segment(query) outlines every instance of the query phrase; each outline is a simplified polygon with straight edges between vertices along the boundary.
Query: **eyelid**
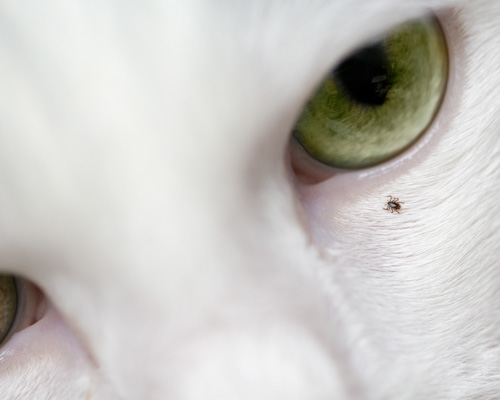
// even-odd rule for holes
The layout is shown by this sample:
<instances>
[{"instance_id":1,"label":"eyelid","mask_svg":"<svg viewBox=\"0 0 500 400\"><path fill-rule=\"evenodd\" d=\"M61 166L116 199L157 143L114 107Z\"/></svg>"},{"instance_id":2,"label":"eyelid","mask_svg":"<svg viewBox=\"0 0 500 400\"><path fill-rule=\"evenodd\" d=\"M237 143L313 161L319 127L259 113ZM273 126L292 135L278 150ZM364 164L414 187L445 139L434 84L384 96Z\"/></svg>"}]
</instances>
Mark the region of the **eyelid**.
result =
<instances>
[{"instance_id":1,"label":"eyelid","mask_svg":"<svg viewBox=\"0 0 500 400\"><path fill-rule=\"evenodd\" d=\"M299 180L301 182L307 184L315 184L326 180L344 171L331 167L316 160L311 157L298 142L296 138L292 136L289 146L291 156L290 159L291 167L295 175Z\"/></svg>"}]
</instances>

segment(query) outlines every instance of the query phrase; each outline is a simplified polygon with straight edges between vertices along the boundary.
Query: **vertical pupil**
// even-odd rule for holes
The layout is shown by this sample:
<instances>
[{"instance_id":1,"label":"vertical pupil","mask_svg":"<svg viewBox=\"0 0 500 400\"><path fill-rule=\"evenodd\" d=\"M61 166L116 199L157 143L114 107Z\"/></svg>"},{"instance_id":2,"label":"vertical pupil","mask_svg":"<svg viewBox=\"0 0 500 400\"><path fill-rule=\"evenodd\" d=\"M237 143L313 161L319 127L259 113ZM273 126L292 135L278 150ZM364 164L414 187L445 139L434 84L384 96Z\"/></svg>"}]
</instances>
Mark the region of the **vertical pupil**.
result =
<instances>
[{"instance_id":1,"label":"vertical pupil","mask_svg":"<svg viewBox=\"0 0 500 400\"><path fill-rule=\"evenodd\" d=\"M344 61L334 70L333 75L339 86L353 100L364 105L373 106L382 105L385 101L387 93L391 87L390 74L385 48L380 42L362 49Z\"/></svg>"}]
</instances>

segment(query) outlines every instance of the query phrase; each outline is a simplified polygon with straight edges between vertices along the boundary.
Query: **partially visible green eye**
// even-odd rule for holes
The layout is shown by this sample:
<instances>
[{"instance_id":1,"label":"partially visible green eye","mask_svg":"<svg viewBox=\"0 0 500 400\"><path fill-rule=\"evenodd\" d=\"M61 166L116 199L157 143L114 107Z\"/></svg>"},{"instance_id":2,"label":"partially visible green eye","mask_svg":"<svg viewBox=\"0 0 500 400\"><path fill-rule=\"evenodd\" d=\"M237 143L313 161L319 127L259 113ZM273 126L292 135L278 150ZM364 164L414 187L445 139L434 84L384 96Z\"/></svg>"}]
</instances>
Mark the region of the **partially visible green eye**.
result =
<instances>
[{"instance_id":1,"label":"partially visible green eye","mask_svg":"<svg viewBox=\"0 0 500 400\"><path fill-rule=\"evenodd\" d=\"M4 275L0 275L0 344L12 327L16 315L18 299L15 280L12 276Z\"/></svg>"},{"instance_id":2,"label":"partially visible green eye","mask_svg":"<svg viewBox=\"0 0 500 400\"><path fill-rule=\"evenodd\" d=\"M386 36L354 53L337 66L308 104L294 131L294 137L311 157L329 166L344 169L359 169L369 167L391 159L412 145L428 127L438 110L446 87L448 68L448 59L446 45L440 26L434 18L425 18L405 24L390 32Z\"/></svg>"}]
</instances>

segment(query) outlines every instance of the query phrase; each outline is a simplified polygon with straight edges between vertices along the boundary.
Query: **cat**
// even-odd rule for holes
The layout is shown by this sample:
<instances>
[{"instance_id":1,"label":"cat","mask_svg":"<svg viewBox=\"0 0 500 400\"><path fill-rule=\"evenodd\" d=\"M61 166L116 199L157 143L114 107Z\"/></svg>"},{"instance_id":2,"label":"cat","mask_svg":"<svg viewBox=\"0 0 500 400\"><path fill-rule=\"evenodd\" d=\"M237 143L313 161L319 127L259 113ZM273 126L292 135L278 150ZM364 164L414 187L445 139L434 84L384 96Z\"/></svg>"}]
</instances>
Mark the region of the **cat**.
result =
<instances>
[{"instance_id":1,"label":"cat","mask_svg":"<svg viewBox=\"0 0 500 400\"><path fill-rule=\"evenodd\" d=\"M138 1L65 2L28 0L1 3L0 44L0 272L15 275L19 301L13 328L0 347L0 398L24 400L131 399L305 399L367 400L411 399L491 399L500 398L500 216L496 195L500 182L500 96L500 3L494 0L358 0ZM449 73L443 101L427 130L413 145L393 158L367 168L341 171L315 163L292 135L299 118L326 75L352 53L400 25L430 13L437 15L448 47Z\"/></svg>"}]
</instances>

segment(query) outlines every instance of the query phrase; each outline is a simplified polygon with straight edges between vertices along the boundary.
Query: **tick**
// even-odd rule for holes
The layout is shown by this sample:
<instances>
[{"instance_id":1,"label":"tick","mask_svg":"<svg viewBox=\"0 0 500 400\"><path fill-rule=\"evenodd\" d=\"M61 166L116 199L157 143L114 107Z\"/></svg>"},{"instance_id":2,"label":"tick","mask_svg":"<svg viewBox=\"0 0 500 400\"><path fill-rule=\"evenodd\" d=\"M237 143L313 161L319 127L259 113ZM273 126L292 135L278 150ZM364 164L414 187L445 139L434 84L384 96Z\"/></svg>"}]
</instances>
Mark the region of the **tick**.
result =
<instances>
[{"instance_id":1,"label":"tick","mask_svg":"<svg viewBox=\"0 0 500 400\"><path fill-rule=\"evenodd\" d=\"M393 196L386 196L390 198L389 199L387 202L386 207L384 210L390 211L392 214L395 210L398 214L401 207L402 209L401 204L404 204L404 202L399 201L399 198L393 198Z\"/></svg>"}]
</instances>

